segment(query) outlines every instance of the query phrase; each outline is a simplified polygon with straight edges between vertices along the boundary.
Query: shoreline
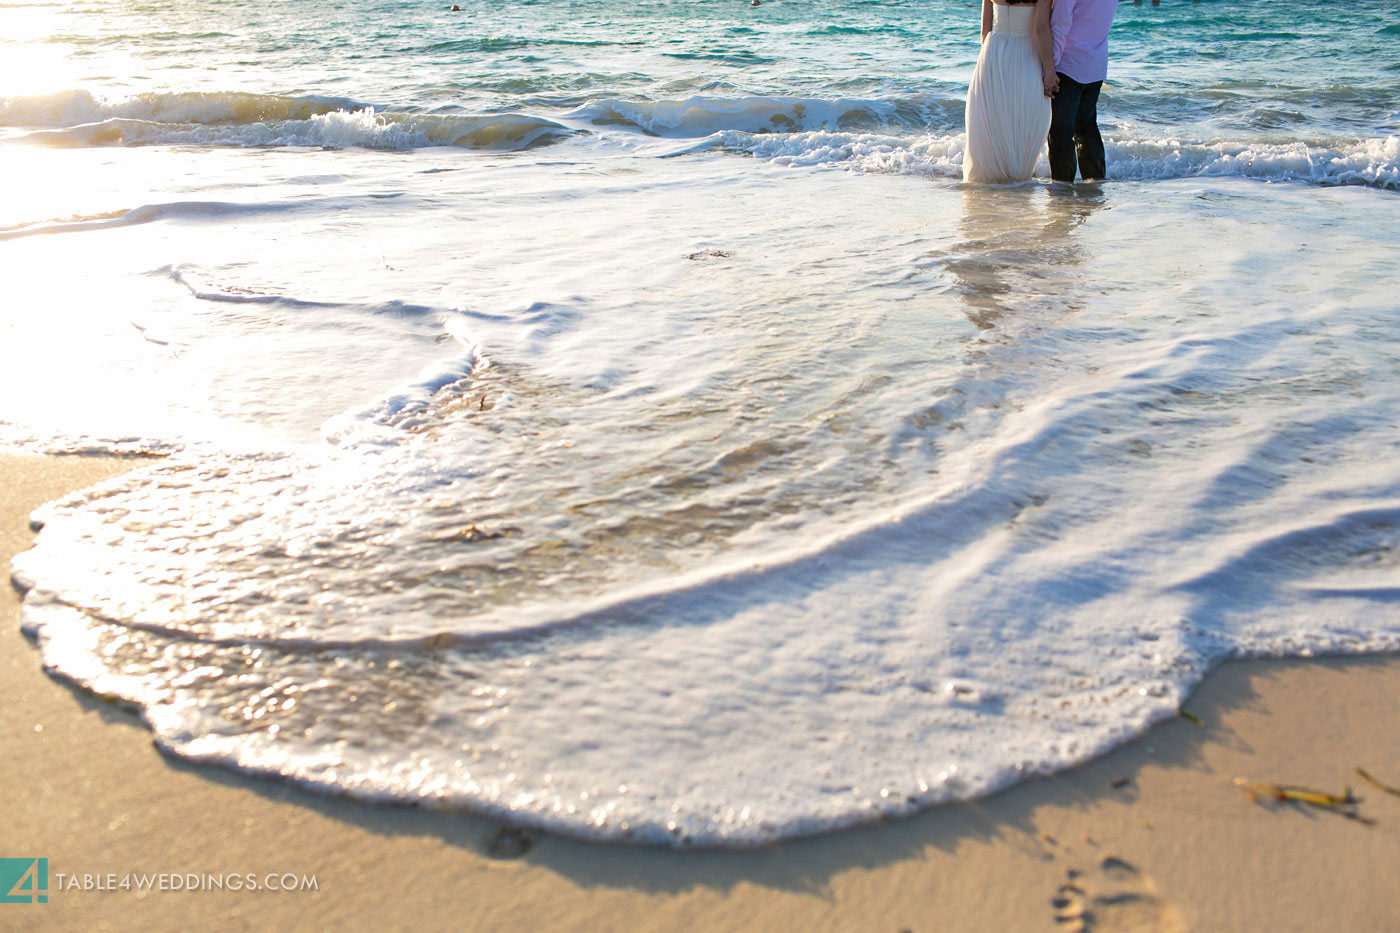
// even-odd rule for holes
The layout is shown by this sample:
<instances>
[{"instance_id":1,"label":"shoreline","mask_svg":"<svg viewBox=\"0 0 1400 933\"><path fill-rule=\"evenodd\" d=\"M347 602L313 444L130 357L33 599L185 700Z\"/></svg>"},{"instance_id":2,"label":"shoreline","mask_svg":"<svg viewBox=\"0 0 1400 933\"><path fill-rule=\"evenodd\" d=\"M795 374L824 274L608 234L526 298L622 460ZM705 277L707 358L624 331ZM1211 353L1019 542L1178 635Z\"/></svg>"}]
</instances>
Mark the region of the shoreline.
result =
<instances>
[{"instance_id":1,"label":"shoreline","mask_svg":"<svg viewBox=\"0 0 1400 933\"><path fill-rule=\"evenodd\" d=\"M43 674L37 651L18 630L18 595L7 585L3 597L3 777L14 804L4 857L47 857L51 873L287 873L316 875L318 891L52 891L48 905L0 905L0 917L17 928L172 929L239 922L256 929L330 925L569 929L1074 930L1400 930L1400 801L1357 778L1358 765L1389 784L1400 784L1400 655L1227 663L1211 672L1187 702L1204 726L1177 719L1073 771L1022 783L983 800L934 808L904 819L747 850L678 851L603 845L501 830L499 823L461 813L371 806L167 757L157 751L139 717ZM0 552L5 564L32 541L27 515L39 504L142 464L142 458L0 453ZM1334 790L1351 784L1373 826L1303 805L1251 803L1232 778Z\"/></svg>"}]
</instances>

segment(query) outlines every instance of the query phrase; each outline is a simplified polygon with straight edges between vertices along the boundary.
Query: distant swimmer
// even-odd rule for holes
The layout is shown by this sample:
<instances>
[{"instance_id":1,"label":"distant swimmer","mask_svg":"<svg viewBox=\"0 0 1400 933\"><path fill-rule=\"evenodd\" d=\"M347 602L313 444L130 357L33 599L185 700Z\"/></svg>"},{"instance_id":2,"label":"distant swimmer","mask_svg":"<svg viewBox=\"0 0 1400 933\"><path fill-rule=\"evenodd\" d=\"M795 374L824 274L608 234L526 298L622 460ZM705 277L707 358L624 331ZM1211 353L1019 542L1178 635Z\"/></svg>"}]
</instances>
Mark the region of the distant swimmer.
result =
<instances>
[{"instance_id":1,"label":"distant swimmer","mask_svg":"<svg viewBox=\"0 0 1400 933\"><path fill-rule=\"evenodd\" d=\"M751 6L756 7L761 6L761 0L751 0Z\"/></svg>"},{"instance_id":2,"label":"distant swimmer","mask_svg":"<svg viewBox=\"0 0 1400 933\"><path fill-rule=\"evenodd\" d=\"M460 6L454 4L450 9L451 12L460 12Z\"/></svg>"}]
</instances>

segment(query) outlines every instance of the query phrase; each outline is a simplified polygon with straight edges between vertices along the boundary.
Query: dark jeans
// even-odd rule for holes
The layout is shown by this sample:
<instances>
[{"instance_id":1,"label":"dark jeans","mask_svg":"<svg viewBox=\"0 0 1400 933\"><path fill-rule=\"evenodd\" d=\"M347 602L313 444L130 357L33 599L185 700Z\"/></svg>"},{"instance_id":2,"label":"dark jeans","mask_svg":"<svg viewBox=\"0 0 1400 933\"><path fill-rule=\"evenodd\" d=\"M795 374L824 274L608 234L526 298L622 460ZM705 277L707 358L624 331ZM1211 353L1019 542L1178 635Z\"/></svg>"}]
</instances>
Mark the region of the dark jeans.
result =
<instances>
[{"instance_id":1,"label":"dark jeans","mask_svg":"<svg viewBox=\"0 0 1400 933\"><path fill-rule=\"evenodd\" d=\"M1096 108L1103 81L1082 84L1059 72L1059 89L1052 101L1052 119L1048 137L1048 154L1052 177L1055 181L1073 182L1077 171L1085 180L1105 178L1106 174L1104 145L1098 128Z\"/></svg>"}]
</instances>

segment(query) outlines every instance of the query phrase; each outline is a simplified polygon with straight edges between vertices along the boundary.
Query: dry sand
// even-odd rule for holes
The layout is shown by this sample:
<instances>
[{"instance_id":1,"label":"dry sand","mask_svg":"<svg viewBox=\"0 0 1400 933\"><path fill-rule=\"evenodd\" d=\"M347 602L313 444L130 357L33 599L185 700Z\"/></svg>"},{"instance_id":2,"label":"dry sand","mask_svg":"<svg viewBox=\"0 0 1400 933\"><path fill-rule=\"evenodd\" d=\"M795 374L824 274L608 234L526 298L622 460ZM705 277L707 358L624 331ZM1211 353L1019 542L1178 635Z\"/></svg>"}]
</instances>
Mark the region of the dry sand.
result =
<instances>
[{"instance_id":1,"label":"dry sand","mask_svg":"<svg viewBox=\"0 0 1400 933\"><path fill-rule=\"evenodd\" d=\"M52 891L48 904L0 904L0 929L249 929L639 930L1068 931L1400 931L1400 799L1367 786L1352 773L1357 765L1400 784L1400 658L1232 663L1214 673L1187 704L1206 727L1176 720L1091 765L971 804L937 809L906 820L746 852L700 853L602 847L545 837L514 859L488 855L497 825L462 814L369 807L166 759L135 716L92 699L42 673L37 652L18 630L18 599L3 587L0 633L0 785L8 796L0 857L48 857L51 889L55 873L297 873L317 876L316 892ZM40 503L137 465L130 460L0 454L0 563L30 544L27 513ZM1374 826L1306 806L1253 804L1230 781L1237 776L1335 789L1353 783Z\"/></svg>"}]
</instances>

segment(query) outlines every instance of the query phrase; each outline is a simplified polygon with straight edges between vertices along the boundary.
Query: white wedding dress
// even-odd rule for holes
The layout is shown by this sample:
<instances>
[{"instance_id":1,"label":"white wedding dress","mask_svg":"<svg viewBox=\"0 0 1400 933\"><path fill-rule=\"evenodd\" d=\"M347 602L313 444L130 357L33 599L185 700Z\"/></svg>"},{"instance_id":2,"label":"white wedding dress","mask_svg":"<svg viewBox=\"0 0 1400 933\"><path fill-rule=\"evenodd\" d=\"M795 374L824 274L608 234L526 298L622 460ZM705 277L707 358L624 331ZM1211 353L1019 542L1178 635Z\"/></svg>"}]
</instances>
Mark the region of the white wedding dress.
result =
<instances>
[{"instance_id":1,"label":"white wedding dress","mask_svg":"<svg viewBox=\"0 0 1400 933\"><path fill-rule=\"evenodd\" d=\"M969 88L966 109L967 142L963 165L965 181L1001 183L1029 180L1045 144L1051 120L1051 105L1043 90L1041 70L1032 29L1035 4L993 5L994 27L984 40Z\"/></svg>"}]
</instances>

